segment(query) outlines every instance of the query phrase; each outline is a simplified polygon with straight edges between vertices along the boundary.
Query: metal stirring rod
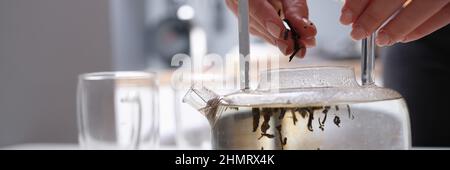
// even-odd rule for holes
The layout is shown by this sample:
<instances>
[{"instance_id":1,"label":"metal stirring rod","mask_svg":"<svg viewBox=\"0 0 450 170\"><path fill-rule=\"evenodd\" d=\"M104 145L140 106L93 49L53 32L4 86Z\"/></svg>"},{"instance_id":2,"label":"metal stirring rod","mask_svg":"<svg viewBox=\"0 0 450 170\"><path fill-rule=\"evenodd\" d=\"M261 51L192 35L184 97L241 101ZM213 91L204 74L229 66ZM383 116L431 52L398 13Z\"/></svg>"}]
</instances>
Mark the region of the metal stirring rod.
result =
<instances>
[{"instance_id":1,"label":"metal stirring rod","mask_svg":"<svg viewBox=\"0 0 450 170\"><path fill-rule=\"evenodd\" d=\"M361 62L362 72L362 84L363 86L367 86L375 84L375 72L374 74L375 66L375 38L377 34L373 33L369 38L362 40L362 58ZM387 20L384 22L380 28L383 27L396 16L400 13L401 9L399 9Z\"/></svg>"},{"instance_id":2,"label":"metal stirring rod","mask_svg":"<svg viewBox=\"0 0 450 170\"><path fill-rule=\"evenodd\" d=\"M361 65L362 77L361 75L362 80L362 84L363 86L367 86L375 84L374 76L375 60L375 41L376 33L373 33L369 38L362 40L362 54Z\"/></svg>"},{"instance_id":3,"label":"metal stirring rod","mask_svg":"<svg viewBox=\"0 0 450 170\"><path fill-rule=\"evenodd\" d=\"M248 90L250 89L249 80L250 54L249 30L249 5L248 0L239 0L238 11L239 34L239 48L240 56L239 60L240 66L240 86L241 90Z\"/></svg>"}]
</instances>

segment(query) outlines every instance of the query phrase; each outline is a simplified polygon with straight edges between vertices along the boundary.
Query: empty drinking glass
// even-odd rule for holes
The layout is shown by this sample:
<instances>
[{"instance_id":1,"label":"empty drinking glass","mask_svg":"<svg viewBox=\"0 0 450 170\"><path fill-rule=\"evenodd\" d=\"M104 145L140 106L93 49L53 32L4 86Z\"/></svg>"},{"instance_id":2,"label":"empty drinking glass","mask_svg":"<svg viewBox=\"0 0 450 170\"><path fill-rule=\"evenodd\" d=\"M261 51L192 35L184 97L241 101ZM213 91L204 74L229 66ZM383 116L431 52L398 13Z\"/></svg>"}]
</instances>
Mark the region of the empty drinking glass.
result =
<instances>
[{"instance_id":1,"label":"empty drinking glass","mask_svg":"<svg viewBox=\"0 0 450 170\"><path fill-rule=\"evenodd\" d=\"M105 72L103 73L92 73L81 75L79 78L77 102L79 135L79 141L82 149L112 149L116 150L141 149L156 149L159 143L159 135L158 92L156 74L144 72Z\"/></svg>"}]
</instances>

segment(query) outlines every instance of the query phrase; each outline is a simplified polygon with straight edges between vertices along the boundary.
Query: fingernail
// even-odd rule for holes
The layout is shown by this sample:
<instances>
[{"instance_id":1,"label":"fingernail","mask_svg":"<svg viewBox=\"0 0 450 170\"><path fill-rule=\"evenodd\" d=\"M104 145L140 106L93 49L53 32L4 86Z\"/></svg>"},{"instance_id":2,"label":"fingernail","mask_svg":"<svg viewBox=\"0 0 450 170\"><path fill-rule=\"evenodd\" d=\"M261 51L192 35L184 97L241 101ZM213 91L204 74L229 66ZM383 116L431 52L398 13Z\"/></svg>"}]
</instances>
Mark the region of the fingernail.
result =
<instances>
[{"instance_id":1,"label":"fingernail","mask_svg":"<svg viewBox=\"0 0 450 170\"><path fill-rule=\"evenodd\" d=\"M355 26L352 32L351 33L352 38L355 40L360 40L366 38L368 34L366 32L361 26Z\"/></svg>"},{"instance_id":2,"label":"fingernail","mask_svg":"<svg viewBox=\"0 0 450 170\"><path fill-rule=\"evenodd\" d=\"M400 42L401 41L390 41L387 46L391 46Z\"/></svg>"},{"instance_id":3,"label":"fingernail","mask_svg":"<svg viewBox=\"0 0 450 170\"><path fill-rule=\"evenodd\" d=\"M302 18L303 22L307 23L308 25L310 22L308 19L304 18Z\"/></svg>"},{"instance_id":4,"label":"fingernail","mask_svg":"<svg viewBox=\"0 0 450 170\"><path fill-rule=\"evenodd\" d=\"M279 41L277 41L277 45L280 50L283 54L287 55L288 45L283 42Z\"/></svg>"},{"instance_id":5,"label":"fingernail","mask_svg":"<svg viewBox=\"0 0 450 170\"><path fill-rule=\"evenodd\" d=\"M317 44L315 37L314 39L312 39L310 43L312 44L309 44L313 47L315 47Z\"/></svg>"},{"instance_id":6,"label":"fingernail","mask_svg":"<svg viewBox=\"0 0 450 170\"><path fill-rule=\"evenodd\" d=\"M302 18L303 22L308 26L313 27L314 25L311 21L306 18Z\"/></svg>"},{"instance_id":7,"label":"fingernail","mask_svg":"<svg viewBox=\"0 0 450 170\"><path fill-rule=\"evenodd\" d=\"M385 46L391 44L391 39L388 34L387 35L384 31L380 31L378 34L376 41L377 45L380 46Z\"/></svg>"},{"instance_id":8,"label":"fingernail","mask_svg":"<svg viewBox=\"0 0 450 170\"><path fill-rule=\"evenodd\" d=\"M306 54L306 47L305 49L304 47L300 49L300 58L305 58Z\"/></svg>"},{"instance_id":9,"label":"fingernail","mask_svg":"<svg viewBox=\"0 0 450 170\"><path fill-rule=\"evenodd\" d=\"M274 23L270 22L266 22L266 27L271 35L275 37L276 38L280 38L281 34L281 30L282 31L280 27Z\"/></svg>"},{"instance_id":10,"label":"fingernail","mask_svg":"<svg viewBox=\"0 0 450 170\"><path fill-rule=\"evenodd\" d=\"M304 40L304 43L307 48L315 47L316 45L316 38L312 37L314 38L309 38Z\"/></svg>"},{"instance_id":11,"label":"fingernail","mask_svg":"<svg viewBox=\"0 0 450 170\"><path fill-rule=\"evenodd\" d=\"M345 10L341 16L340 21L342 24L347 25L351 23L353 19L353 13L349 10Z\"/></svg>"},{"instance_id":12,"label":"fingernail","mask_svg":"<svg viewBox=\"0 0 450 170\"><path fill-rule=\"evenodd\" d=\"M306 48L303 47L303 49L302 47L297 55L298 56L303 59L305 57L306 53Z\"/></svg>"},{"instance_id":13,"label":"fingernail","mask_svg":"<svg viewBox=\"0 0 450 170\"><path fill-rule=\"evenodd\" d=\"M405 37L400 41L403 43L407 43L411 42L411 39L407 36Z\"/></svg>"},{"instance_id":14,"label":"fingernail","mask_svg":"<svg viewBox=\"0 0 450 170\"><path fill-rule=\"evenodd\" d=\"M405 37L401 40L402 43L406 43L408 39L409 38Z\"/></svg>"}]
</instances>

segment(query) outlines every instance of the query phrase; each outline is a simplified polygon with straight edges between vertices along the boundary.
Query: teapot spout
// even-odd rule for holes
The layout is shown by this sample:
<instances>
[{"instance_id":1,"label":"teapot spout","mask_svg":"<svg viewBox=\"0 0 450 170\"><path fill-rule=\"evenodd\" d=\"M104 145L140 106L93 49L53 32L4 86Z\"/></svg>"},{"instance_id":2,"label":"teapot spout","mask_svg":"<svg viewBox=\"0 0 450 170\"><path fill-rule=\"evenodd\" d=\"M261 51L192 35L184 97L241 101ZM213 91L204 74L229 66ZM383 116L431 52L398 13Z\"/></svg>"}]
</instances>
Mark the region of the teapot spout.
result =
<instances>
[{"instance_id":1,"label":"teapot spout","mask_svg":"<svg viewBox=\"0 0 450 170\"><path fill-rule=\"evenodd\" d=\"M221 97L217 94L210 90L204 87L199 87L193 86L187 93L183 98L183 102L188 104L197 110L201 113L207 118L211 125L213 125L217 118L216 117L220 103Z\"/></svg>"}]
</instances>

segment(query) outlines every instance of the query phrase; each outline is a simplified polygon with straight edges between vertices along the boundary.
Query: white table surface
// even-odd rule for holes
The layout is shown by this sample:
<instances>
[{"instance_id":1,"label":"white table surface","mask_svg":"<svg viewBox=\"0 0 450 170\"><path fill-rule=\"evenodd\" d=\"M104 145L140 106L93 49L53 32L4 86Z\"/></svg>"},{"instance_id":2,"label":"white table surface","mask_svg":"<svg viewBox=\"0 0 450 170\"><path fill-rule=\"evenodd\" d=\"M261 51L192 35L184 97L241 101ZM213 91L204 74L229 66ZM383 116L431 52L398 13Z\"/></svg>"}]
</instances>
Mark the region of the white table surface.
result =
<instances>
[{"instance_id":1,"label":"white table surface","mask_svg":"<svg viewBox=\"0 0 450 170\"><path fill-rule=\"evenodd\" d=\"M0 148L0 150L80 150L80 147L76 144L66 144L46 143L34 143L32 144L24 144L14 145L3 147ZM182 148L174 146L160 146L159 150L202 150L199 148Z\"/></svg>"},{"instance_id":2,"label":"white table surface","mask_svg":"<svg viewBox=\"0 0 450 170\"><path fill-rule=\"evenodd\" d=\"M78 150L80 149L78 145L76 144L58 144L44 143L38 144L40 143L37 143L33 144L26 144L14 145L6 147L0 148L0 150ZM163 150L195 150L200 148L181 148L173 146L162 146L158 149ZM415 150L450 150L450 148L438 148L420 147L416 147L412 149Z\"/></svg>"}]
</instances>

